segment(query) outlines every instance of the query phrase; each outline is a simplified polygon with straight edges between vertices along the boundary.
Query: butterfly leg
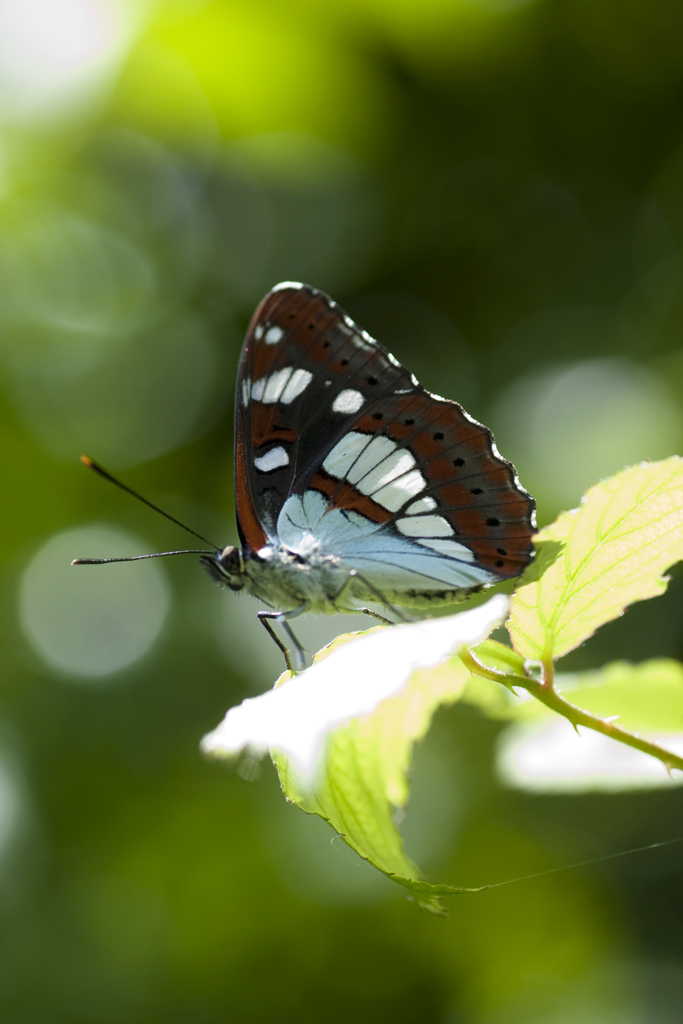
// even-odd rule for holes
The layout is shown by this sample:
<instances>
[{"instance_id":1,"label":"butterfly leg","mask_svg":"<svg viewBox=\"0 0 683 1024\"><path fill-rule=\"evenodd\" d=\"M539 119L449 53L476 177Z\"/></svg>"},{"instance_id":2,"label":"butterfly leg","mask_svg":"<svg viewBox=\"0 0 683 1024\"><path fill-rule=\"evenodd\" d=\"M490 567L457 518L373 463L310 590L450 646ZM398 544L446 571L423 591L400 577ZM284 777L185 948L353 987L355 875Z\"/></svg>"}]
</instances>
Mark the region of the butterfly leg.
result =
<instances>
[{"instance_id":1,"label":"butterfly leg","mask_svg":"<svg viewBox=\"0 0 683 1024\"><path fill-rule=\"evenodd\" d=\"M306 666L303 648L293 632L287 620L295 617L306 611L308 607L308 603L304 603L297 608L289 611L258 611L257 616L264 627L284 655L287 668L291 672L299 672L304 670ZM293 652L293 664L290 658L290 653L274 631L270 623L271 618L278 622L292 644Z\"/></svg>"},{"instance_id":2,"label":"butterfly leg","mask_svg":"<svg viewBox=\"0 0 683 1024\"><path fill-rule=\"evenodd\" d=\"M357 579L377 598L380 603L386 607L402 621L405 622L413 621L413 619L391 604L381 592L361 574L356 570L350 570L346 579L343 585L335 598L335 603L339 599L346 588L353 579ZM380 615L366 608L362 609L358 609L359 612L368 614L375 617L388 624L394 625L394 623Z\"/></svg>"},{"instance_id":3,"label":"butterfly leg","mask_svg":"<svg viewBox=\"0 0 683 1024\"><path fill-rule=\"evenodd\" d=\"M387 625L394 625L395 623L391 620L368 608L360 608L356 610L360 614L366 614L373 617L377 619L381 622Z\"/></svg>"}]
</instances>

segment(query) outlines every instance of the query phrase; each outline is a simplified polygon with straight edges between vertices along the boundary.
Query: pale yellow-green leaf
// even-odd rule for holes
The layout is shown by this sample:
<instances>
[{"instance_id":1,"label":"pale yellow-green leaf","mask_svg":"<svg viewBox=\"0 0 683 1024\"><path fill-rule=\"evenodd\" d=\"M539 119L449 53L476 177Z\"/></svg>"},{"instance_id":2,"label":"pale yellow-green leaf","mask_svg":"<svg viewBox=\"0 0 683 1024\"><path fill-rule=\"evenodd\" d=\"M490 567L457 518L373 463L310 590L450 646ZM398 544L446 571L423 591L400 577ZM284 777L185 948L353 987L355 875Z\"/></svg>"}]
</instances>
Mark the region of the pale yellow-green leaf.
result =
<instances>
[{"instance_id":1,"label":"pale yellow-green leaf","mask_svg":"<svg viewBox=\"0 0 683 1024\"><path fill-rule=\"evenodd\" d=\"M472 656L484 666L503 676L507 675L525 677L525 663L523 658L508 646L489 638L476 645L471 650Z\"/></svg>"},{"instance_id":2,"label":"pale yellow-green leaf","mask_svg":"<svg viewBox=\"0 0 683 1024\"><path fill-rule=\"evenodd\" d=\"M291 765L284 756L275 752L273 756L285 795L304 811L322 816L358 854L408 890L420 906L435 913L443 913L438 897L470 891L456 886L430 884L423 879L418 868L404 853L402 839L394 820L395 809L405 807L408 797L407 773L414 743L423 737L438 706L459 700L470 675L458 658L451 658L448 662L435 668L415 671L402 692L382 702L372 713L355 718L335 731L329 739L324 764L314 791L299 782Z\"/></svg>"},{"instance_id":3,"label":"pale yellow-green leaf","mask_svg":"<svg viewBox=\"0 0 683 1024\"><path fill-rule=\"evenodd\" d=\"M525 573L512 600L508 626L515 650L524 658L543 660L560 657L589 638L598 627L619 616L630 603L662 594L668 584L662 573L683 557L683 460L676 456L663 461L632 466L589 489L578 508L560 515L556 521L536 535L537 557Z\"/></svg>"},{"instance_id":4,"label":"pale yellow-green leaf","mask_svg":"<svg viewBox=\"0 0 683 1024\"><path fill-rule=\"evenodd\" d=\"M643 734L683 732L683 664L673 659L655 659L634 665L624 661L613 662L596 671L558 677L557 687L571 703L599 717L618 717L617 724L628 731Z\"/></svg>"},{"instance_id":5,"label":"pale yellow-green leaf","mask_svg":"<svg viewBox=\"0 0 683 1024\"><path fill-rule=\"evenodd\" d=\"M317 657L315 665L271 690L229 709L223 721L202 739L202 750L211 756L232 757L246 749L257 755L274 748L284 754L296 769L300 780L313 789L329 736L338 728L360 716L368 715L384 701L403 692L413 672L439 666L450 656L480 642L505 620L509 607L509 599L498 593L485 603L453 615L383 628L354 636L351 642L336 645L325 657Z\"/></svg>"},{"instance_id":6,"label":"pale yellow-green leaf","mask_svg":"<svg viewBox=\"0 0 683 1024\"><path fill-rule=\"evenodd\" d=\"M512 724L503 734L498 753L498 768L508 782L526 789L548 792L616 791L649 787L666 787L682 783L681 773L674 769L669 775L661 761L614 739L582 727L576 733L568 722L537 701L527 699L500 706L491 716L509 720ZM628 732L650 741L675 754L683 754L683 664L671 659L658 659L636 664L614 662L597 671L556 676L556 689L573 705Z\"/></svg>"},{"instance_id":7,"label":"pale yellow-green leaf","mask_svg":"<svg viewBox=\"0 0 683 1024\"><path fill-rule=\"evenodd\" d=\"M499 593L485 603L457 614L341 637L316 657L314 666L294 677L283 676L274 689L230 709L221 723L202 739L202 749L212 756L233 757L246 749L257 755L269 748L277 767L285 795L305 811L323 816L356 852L409 891L419 905L436 913L443 913L438 896L471 890L428 883L405 853L394 818L395 810L404 807L408 798L407 776L414 743L425 735L437 706L459 699L470 673L458 656L484 640L504 621L510 607L507 597Z\"/></svg>"}]
</instances>

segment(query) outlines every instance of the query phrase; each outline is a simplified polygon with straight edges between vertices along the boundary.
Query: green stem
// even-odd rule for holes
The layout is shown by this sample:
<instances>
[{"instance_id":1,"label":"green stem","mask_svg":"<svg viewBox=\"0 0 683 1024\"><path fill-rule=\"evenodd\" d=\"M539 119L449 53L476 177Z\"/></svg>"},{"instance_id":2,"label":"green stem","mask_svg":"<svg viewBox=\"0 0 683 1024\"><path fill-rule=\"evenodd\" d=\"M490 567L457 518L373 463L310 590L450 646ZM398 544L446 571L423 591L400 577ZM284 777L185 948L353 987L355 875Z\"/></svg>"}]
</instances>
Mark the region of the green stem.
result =
<instances>
[{"instance_id":1,"label":"green stem","mask_svg":"<svg viewBox=\"0 0 683 1024\"><path fill-rule=\"evenodd\" d=\"M512 674L498 672L485 666L471 650L460 655L462 661L472 673L502 683L508 687L517 687L526 689L529 693L552 710L563 716L575 726L581 725L656 758L661 761L669 772L674 768L683 770L683 758L657 744L643 739L619 727L613 722L596 717L572 704L552 688L552 676L550 686L546 683L547 676L540 682Z\"/></svg>"},{"instance_id":2,"label":"green stem","mask_svg":"<svg viewBox=\"0 0 683 1024\"><path fill-rule=\"evenodd\" d=\"M551 656L546 656L542 662L542 675L541 686L546 690L553 691L554 687L554 679L555 675L554 670L554 663Z\"/></svg>"},{"instance_id":3,"label":"green stem","mask_svg":"<svg viewBox=\"0 0 683 1024\"><path fill-rule=\"evenodd\" d=\"M621 728L614 723L594 716L570 703L555 690L548 689L535 681L527 680L524 684L520 681L519 685L525 685L526 690L548 707L567 718L573 725L582 725L593 730L659 759L669 771L673 768L683 769L683 758L657 744L643 739Z\"/></svg>"}]
</instances>

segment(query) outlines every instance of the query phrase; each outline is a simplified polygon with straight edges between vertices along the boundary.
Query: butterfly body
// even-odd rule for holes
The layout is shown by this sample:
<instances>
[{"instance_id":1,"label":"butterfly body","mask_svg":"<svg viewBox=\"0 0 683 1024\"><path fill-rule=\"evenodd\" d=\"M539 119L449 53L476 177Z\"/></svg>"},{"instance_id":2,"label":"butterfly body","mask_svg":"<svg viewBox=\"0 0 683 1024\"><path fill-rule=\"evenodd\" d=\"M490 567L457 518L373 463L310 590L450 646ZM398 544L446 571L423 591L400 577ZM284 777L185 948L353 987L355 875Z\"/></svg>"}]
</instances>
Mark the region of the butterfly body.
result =
<instances>
[{"instance_id":1,"label":"butterfly body","mask_svg":"<svg viewBox=\"0 0 683 1024\"><path fill-rule=\"evenodd\" d=\"M246 589L275 610L260 615L285 619L305 611L317 613L355 612L370 602L419 609L450 602L506 578L518 575L531 560L535 502L519 483L513 466L498 454L490 431L453 402L431 394L385 349L349 319L329 297L306 285L283 283L267 294L251 320L240 359L236 393L235 491L240 548L229 547L202 561L216 579L233 590Z\"/></svg>"},{"instance_id":2,"label":"butterfly body","mask_svg":"<svg viewBox=\"0 0 683 1024\"><path fill-rule=\"evenodd\" d=\"M212 558L205 556L202 560L212 576L221 584L235 591L244 589L272 608L284 610L306 605L306 611L314 614L355 613L378 600L378 590L367 587L362 575L352 571L339 556L316 551L310 552L305 559L280 545L266 547L257 554L242 552L242 567L231 572L226 571L222 564L223 551ZM451 603L468 595L474 588L464 589L418 591L386 589L380 592L385 603L418 610Z\"/></svg>"}]
</instances>

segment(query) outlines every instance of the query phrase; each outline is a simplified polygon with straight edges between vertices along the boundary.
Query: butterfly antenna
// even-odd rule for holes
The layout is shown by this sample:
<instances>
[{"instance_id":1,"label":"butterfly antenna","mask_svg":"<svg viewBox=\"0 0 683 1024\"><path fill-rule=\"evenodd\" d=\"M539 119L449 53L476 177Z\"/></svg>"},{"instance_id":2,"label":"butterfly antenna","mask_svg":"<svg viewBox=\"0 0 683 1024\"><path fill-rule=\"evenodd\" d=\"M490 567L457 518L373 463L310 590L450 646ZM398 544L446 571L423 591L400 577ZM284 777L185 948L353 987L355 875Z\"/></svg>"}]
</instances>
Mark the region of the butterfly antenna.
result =
<instances>
[{"instance_id":1,"label":"butterfly antenna","mask_svg":"<svg viewBox=\"0 0 683 1024\"><path fill-rule=\"evenodd\" d=\"M179 550L157 553L153 553L136 556L100 558L79 558L72 560L71 565L98 564L102 564L116 562L126 562L151 558L162 557L185 554L207 554L212 555L215 551L187 549L188 550Z\"/></svg>"},{"instance_id":2,"label":"butterfly antenna","mask_svg":"<svg viewBox=\"0 0 683 1024\"><path fill-rule=\"evenodd\" d=\"M206 543L210 544L212 549L210 552L199 552L193 551L160 553L161 555L187 553L207 553L212 554L221 547L187 526L117 479L87 455L81 455L80 459L81 463L101 477L135 498L189 533ZM108 561L114 561L118 559L106 559L98 560L80 559L74 564L97 564ZM149 556L133 556L136 558Z\"/></svg>"}]
</instances>

